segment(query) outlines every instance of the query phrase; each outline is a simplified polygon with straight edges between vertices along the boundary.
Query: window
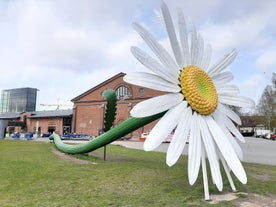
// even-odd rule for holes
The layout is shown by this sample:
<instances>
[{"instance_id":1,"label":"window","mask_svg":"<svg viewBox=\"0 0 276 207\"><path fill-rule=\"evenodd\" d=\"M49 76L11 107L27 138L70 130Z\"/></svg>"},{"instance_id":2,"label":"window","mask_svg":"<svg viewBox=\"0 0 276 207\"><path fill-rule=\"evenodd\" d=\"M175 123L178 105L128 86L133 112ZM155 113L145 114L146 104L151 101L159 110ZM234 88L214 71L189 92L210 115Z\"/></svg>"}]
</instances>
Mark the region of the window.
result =
<instances>
[{"instance_id":1,"label":"window","mask_svg":"<svg viewBox=\"0 0 276 207\"><path fill-rule=\"evenodd\" d=\"M131 97L131 93L129 88L125 86L121 86L117 88L116 91L117 98L118 100L122 100L127 99Z\"/></svg>"},{"instance_id":2,"label":"window","mask_svg":"<svg viewBox=\"0 0 276 207\"><path fill-rule=\"evenodd\" d=\"M144 88L140 88L139 91L140 95L143 95L145 93L145 89Z\"/></svg>"},{"instance_id":3,"label":"window","mask_svg":"<svg viewBox=\"0 0 276 207\"><path fill-rule=\"evenodd\" d=\"M15 131L15 127L11 127L11 125L8 130L9 134L13 134Z\"/></svg>"},{"instance_id":4,"label":"window","mask_svg":"<svg viewBox=\"0 0 276 207\"><path fill-rule=\"evenodd\" d=\"M54 126L48 126L48 133L51 133L51 135L54 131L55 133L56 127Z\"/></svg>"},{"instance_id":5,"label":"window","mask_svg":"<svg viewBox=\"0 0 276 207\"><path fill-rule=\"evenodd\" d=\"M33 132L40 134L41 133L41 129L40 125L37 129L36 125L33 129Z\"/></svg>"}]
</instances>

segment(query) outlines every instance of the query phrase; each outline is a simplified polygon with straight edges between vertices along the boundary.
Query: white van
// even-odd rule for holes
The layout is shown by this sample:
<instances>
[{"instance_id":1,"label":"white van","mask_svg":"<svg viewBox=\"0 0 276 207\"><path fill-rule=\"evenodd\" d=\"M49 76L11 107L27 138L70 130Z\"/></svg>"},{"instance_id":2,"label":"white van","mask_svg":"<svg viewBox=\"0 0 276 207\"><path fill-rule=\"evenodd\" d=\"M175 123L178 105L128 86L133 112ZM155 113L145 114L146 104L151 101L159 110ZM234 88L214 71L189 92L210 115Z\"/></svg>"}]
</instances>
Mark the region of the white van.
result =
<instances>
[{"instance_id":1,"label":"white van","mask_svg":"<svg viewBox=\"0 0 276 207\"><path fill-rule=\"evenodd\" d=\"M255 131L255 137L258 137L265 138L266 133L267 134L270 134L271 132L272 131L268 130L259 129Z\"/></svg>"}]
</instances>

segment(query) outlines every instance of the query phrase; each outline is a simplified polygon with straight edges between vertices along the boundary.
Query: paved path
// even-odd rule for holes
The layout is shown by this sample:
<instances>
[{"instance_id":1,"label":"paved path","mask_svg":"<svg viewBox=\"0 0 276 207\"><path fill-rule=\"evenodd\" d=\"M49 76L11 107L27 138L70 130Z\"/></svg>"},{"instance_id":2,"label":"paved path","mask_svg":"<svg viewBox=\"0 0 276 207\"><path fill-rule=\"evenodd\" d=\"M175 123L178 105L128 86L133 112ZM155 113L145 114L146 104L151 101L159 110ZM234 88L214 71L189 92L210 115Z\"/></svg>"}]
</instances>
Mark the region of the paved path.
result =
<instances>
[{"instance_id":1,"label":"paved path","mask_svg":"<svg viewBox=\"0 0 276 207\"><path fill-rule=\"evenodd\" d=\"M240 143L240 145L243 151L243 162L254 163L264 164L276 166L276 141L269 140L260 138L250 137L245 137L246 142L244 143ZM131 141L115 141L111 144L121 145L130 148L142 150L144 142L138 141L133 141L129 140ZM169 145L169 143L162 143L159 147L155 149L155 151L162 152L166 152ZM68 140L63 142L74 143L84 143L88 141L75 141ZM36 138L36 140L41 141L49 141L49 139L47 138ZM187 154L188 145L186 145L184 150L182 154L188 155Z\"/></svg>"},{"instance_id":2,"label":"paved path","mask_svg":"<svg viewBox=\"0 0 276 207\"><path fill-rule=\"evenodd\" d=\"M272 165L276 166L276 141L269 140L260 138L250 137L246 137L246 143L241 143L240 145L243 151L244 155L244 160L245 162L256 163Z\"/></svg>"},{"instance_id":3,"label":"paved path","mask_svg":"<svg viewBox=\"0 0 276 207\"><path fill-rule=\"evenodd\" d=\"M255 163L272 165L276 166L276 141L269 140L260 138L250 137L245 137L246 142L244 143L240 143L240 145L243 151L243 162ZM133 141L116 141L112 143L124 146L130 148L139 149L143 149L143 142ZM154 151L162 152L166 152L169 145L169 143L163 143ZM183 154L187 155L187 151L188 147L186 145Z\"/></svg>"}]
</instances>

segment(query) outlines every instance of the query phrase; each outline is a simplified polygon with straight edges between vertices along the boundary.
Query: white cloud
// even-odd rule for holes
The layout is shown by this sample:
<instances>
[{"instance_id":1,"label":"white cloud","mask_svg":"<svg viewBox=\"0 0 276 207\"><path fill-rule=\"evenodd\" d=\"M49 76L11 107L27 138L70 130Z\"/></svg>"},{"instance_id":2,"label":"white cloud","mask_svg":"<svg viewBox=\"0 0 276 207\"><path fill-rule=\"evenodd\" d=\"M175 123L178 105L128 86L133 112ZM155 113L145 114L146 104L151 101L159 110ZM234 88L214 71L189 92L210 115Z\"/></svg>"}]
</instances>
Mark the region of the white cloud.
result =
<instances>
[{"instance_id":1,"label":"white cloud","mask_svg":"<svg viewBox=\"0 0 276 207\"><path fill-rule=\"evenodd\" d=\"M253 54L257 53L265 48L270 46L271 44L276 43L275 39L271 39L267 30L270 30L270 24L266 22L270 19L271 15L266 15L258 14L252 13L254 14L248 14L242 17L235 19L235 18L227 22L217 23L209 21L201 27L201 31L206 40L210 42L214 50L218 52L225 51L226 48L236 48L240 51L245 51L246 53Z\"/></svg>"},{"instance_id":2,"label":"white cloud","mask_svg":"<svg viewBox=\"0 0 276 207\"><path fill-rule=\"evenodd\" d=\"M262 93L264 86L263 84L265 83L269 84L267 82L267 78L262 74L256 74L252 75L249 75L247 80L242 83L240 88L241 90L241 94L244 96L250 97L250 98L254 99L257 104L259 97L260 99L260 94Z\"/></svg>"},{"instance_id":3,"label":"white cloud","mask_svg":"<svg viewBox=\"0 0 276 207\"><path fill-rule=\"evenodd\" d=\"M270 73L268 72L276 71L276 50L267 50L269 51L265 51L256 61L256 64L258 68L262 71Z\"/></svg>"},{"instance_id":4,"label":"white cloud","mask_svg":"<svg viewBox=\"0 0 276 207\"><path fill-rule=\"evenodd\" d=\"M40 89L39 101L46 103L56 103L57 99L64 100L69 100L119 72L129 72L135 70L141 70L145 68L130 54L130 47L134 45L144 48L148 48L143 41L130 25L134 21L144 24L168 48L168 41L164 36L164 32L157 23L154 11L160 9L160 1L124 0L113 1L103 0L85 0L81 1L69 0L51 0L47 1L41 0L0 1L0 49L1 77L0 88L33 87ZM239 77L239 83L249 90L244 93L255 96L253 89L259 83L258 88L265 87L266 82L265 78L257 79L261 72L271 73L275 67L275 56L276 34L276 14L274 10L276 4L274 0L259 1L255 0L234 1L218 0L203 1L199 0L189 1L174 0L166 1L175 16L177 7L181 7L186 15L191 17L202 34L205 40L212 44L214 53L214 61L222 56L233 48L237 48L239 52L237 63L242 62L241 66L235 64L235 76Z\"/></svg>"}]
</instances>

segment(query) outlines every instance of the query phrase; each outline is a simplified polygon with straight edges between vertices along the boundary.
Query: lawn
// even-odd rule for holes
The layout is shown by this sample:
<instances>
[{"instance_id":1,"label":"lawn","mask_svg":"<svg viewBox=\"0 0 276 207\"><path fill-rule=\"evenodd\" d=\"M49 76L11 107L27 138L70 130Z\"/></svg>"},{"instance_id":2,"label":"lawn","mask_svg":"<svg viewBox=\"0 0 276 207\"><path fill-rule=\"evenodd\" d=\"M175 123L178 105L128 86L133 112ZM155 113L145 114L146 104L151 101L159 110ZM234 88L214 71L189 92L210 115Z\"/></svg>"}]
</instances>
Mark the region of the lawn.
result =
<instances>
[{"instance_id":1,"label":"lawn","mask_svg":"<svg viewBox=\"0 0 276 207\"><path fill-rule=\"evenodd\" d=\"M248 199L246 195L241 196L236 200L228 202L224 201L218 204L214 205L204 201L202 178L201 173L198 180L194 186L190 186L187 179L187 160L186 156L181 157L178 163L172 167L167 167L165 163L165 153L147 152L110 145L107 148L107 161L103 161L103 149L95 150L91 155L75 155L81 159L90 160L92 164L81 164L66 160L59 157L53 152L54 144L50 143L30 141L0 140L0 207L14 206L19 207L23 206L30 207L35 206L44 207L109 206L139 206L143 207L150 206L236 206L236 202ZM276 196L276 166L271 166L248 164L244 164L248 175L248 185L243 185L235 181L237 189L243 192L251 194L258 194L264 196ZM230 188L224 174L224 191L221 193L228 193ZM212 184L210 184L210 194L220 194Z\"/></svg>"}]
</instances>

